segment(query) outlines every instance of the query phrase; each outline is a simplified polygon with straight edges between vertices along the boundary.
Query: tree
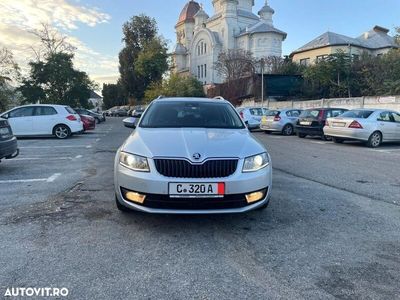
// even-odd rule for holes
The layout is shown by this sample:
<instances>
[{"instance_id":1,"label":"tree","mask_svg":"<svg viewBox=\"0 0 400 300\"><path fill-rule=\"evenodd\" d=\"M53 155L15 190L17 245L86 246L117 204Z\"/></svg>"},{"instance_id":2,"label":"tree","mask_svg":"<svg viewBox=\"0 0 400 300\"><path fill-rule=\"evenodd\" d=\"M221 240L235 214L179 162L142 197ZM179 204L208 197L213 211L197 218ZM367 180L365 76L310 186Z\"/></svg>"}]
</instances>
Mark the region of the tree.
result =
<instances>
[{"instance_id":1,"label":"tree","mask_svg":"<svg viewBox=\"0 0 400 300\"><path fill-rule=\"evenodd\" d=\"M46 23L42 23L40 29L35 30L30 32L34 35L39 39L40 45L38 48L32 47L31 48L35 55L36 60L39 61L48 58L53 55L58 53L62 53L73 54L76 48L69 43L67 36L60 34L57 30L53 29L50 25Z\"/></svg>"},{"instance_id":2,"label":"tree","mask_svg":"<svg viewBox=\"0 0 400 300\"><path fill-rule=\"evenodd\" d=\"M102 92L103 100L103 109L107 109L111 108L115 106L121 106L126 105L126 98L124 94L123 89L119 83L115 84L105 84L104 83Z\"/></svg>"},{"instance_id":3,"label":"tree","mask_svg":"<svg viewBox=\"0 0 400 300\"><path fill-rule=\"evenodd\" d=\"M395 30L395 35L394 37L396 42L400 47L400 27L396 27Z\"/></svg>"},{"instance_id":4,"label":"tree","mask_svg":"<svg viewBox=\"0 0 400 300\"><path fill-rule=\"evenodd\" d=\"M74 69L73 64L73 54L60 53L50 54L45 61L31 62L29 64L31 70L29 77L24 79L19 89L24 97L26 102L33 103L47 103L69 105L74 107L76 106L89 107L88 101L91 90L95 89L96 85L91 81L86 73Z\"/></svg>"},{"instance_id":5,"label":"tree","mask_svg":"<svg viewBox=\"0 0 400 300\"><path fill-rule=\"evenodd\" d=\"M131 98L142 99L147 88L154 80L159 81L166 69L165 67L167 59L166 53L167 49L165 43L161 38L157 36L158 31L155 19L143 15L131 17L131 20L123 25L123 42L126 44L119 54L120 68L119 66L121 84L124 89L127 96ZM152 64L153 68L147 66L148 62Z\"/></svg>"},{"instance_id":6,"label":"tree","mask_svg":"<svg viewBox=\"0 0 400 300\"><path fill-rule=\"evenodd\" d=\"M18 66L14 59L11 51L6 48L1 48L0 51L0 111L3 111L7 109L10 103L16 96L15 91L9 84L13 81L18 80L20 76L20 71Z\"/></svg>"},{"instance_id":7,"label":"tree","mask_svg":"<svg viewBox=\"0 0 400 300\"><path fill-rule=\"evenodd\" d=\"M195 78L190 76L180 76L175 74L167 79L165 79L161 82L153 82L145 92L145 101L148 103L155 99L159 96L172 97L205 97L203 88L202 83Z\"/></svg>"},{"instance_id":8,"label":"tree","mask_svg":"<svg viewBox=\"0 0 400 300\"><path fill-rule=\"evenodd\" d=\"M217 60L214 65L214 69L218 72L218 74L224 78L225 82L235 81L235 80L254 75L257 63L253 57L251 52L237 49L230 49L220 53Z\"/></svg>"}]
</instances>

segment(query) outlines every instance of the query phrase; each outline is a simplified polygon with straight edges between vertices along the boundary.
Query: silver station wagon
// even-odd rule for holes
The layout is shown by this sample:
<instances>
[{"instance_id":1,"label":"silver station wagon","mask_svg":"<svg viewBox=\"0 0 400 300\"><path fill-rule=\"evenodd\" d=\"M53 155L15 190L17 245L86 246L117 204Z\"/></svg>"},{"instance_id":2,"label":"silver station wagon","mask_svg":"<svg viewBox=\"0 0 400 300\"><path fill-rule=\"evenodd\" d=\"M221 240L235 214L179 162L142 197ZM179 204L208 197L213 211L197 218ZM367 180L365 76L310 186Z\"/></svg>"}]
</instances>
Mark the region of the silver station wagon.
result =
<instances>
[{"instance_id":1,"label":"silver station wagon","mask_svg":"<svg viewBox=\"0 0 400 300\"><path fill-rule=\"evenodd\" d=\"M272 183L272 169L270 157L263 145L254 138L232 105L227 101L223 100L196 98L165 98L153 101L144 113L134 131L117 152L115 160L115 191L117 208L123 211L134 210L152 213L195 214L239 213L266 207L270 198Z\"/></svg>"}]
</instances>

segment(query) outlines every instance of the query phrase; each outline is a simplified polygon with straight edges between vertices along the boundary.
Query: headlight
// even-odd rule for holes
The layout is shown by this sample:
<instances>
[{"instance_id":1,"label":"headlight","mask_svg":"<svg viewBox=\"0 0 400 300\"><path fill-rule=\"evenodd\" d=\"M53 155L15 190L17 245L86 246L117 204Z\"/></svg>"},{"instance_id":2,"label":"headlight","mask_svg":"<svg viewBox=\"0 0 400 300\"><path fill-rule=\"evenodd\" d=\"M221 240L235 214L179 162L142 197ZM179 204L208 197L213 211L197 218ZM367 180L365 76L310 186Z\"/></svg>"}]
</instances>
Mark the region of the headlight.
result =
<instances>
[{"instance_id":1,"label":"headlight","mask_svg":"<svg viewBox=\"0 0 400 300\"><path fill-rule=\"evenodd\" d=\"M267 153L263 153L253 156L249 157L245 159L243 168L243 172L254 172L259 170L267 166L270 162L269 157Z\"/></svg>"},{"instance_id":2,"label":"headlight","mask_svg":"<svg viewBox=\"0 0 400 300\"><path fill-rule=\"evenodd\" d=\"M147 158L140 156L123 152L121 152L120 155L119 159L119 163L125 167L135 171L144 172L150 172L150 171L148 163Z\"/></svg>"}]
</instances>

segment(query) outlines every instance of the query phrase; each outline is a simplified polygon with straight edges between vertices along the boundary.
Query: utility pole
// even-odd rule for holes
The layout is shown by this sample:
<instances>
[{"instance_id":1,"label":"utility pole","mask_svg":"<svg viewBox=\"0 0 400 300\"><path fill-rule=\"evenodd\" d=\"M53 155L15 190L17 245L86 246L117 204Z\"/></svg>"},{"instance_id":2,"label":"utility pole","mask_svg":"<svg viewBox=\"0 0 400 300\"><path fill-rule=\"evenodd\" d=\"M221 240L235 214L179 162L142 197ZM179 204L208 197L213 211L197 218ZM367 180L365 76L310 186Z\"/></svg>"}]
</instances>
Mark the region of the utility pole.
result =
<instances>
[{"instance_id":1,"label":"utility pole","mask_svg":"<svg viewBox=\"0 0 400 300\"><path fill-rule=\"evenodd\" d=\"M263 58L261 58L261 70L262 74L261 91L261 100L262 104L261 106L263 109L264 105L264 75L265 59Z\"/></svg>"}]
</instances>

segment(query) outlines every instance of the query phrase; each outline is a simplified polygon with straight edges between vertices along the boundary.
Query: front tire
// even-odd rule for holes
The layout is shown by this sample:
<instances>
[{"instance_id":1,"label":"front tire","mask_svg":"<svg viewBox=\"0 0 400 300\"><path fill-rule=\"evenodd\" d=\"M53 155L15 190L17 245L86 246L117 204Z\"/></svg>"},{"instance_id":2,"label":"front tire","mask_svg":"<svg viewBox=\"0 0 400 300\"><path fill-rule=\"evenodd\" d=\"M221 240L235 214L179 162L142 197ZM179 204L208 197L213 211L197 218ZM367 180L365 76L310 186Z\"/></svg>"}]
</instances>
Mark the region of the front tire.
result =
<instances>
[{"instance_id":1,"label":"front tire","mask_svg":"<svg viewBox=\"0 0 400 300\"><path fill-rule=\"evenodd\" d=\"M60 124L62 125L58 125L53 129L53 133L56 138L61 139L66 139L71 136L71 132L70 128L66 125Z\"/></svg>"},{"instance_id":2,"label":"front tire","mask_svg":"<svg viewBox=\"0 0 400 300\"><path fill-rule=\"evenodd\" d=\"M373 148L378 148L382 143L382 134L378 131L376 131L372 133L368 140L367 145L368 147Z\"/></svg>"}]
</instances>

